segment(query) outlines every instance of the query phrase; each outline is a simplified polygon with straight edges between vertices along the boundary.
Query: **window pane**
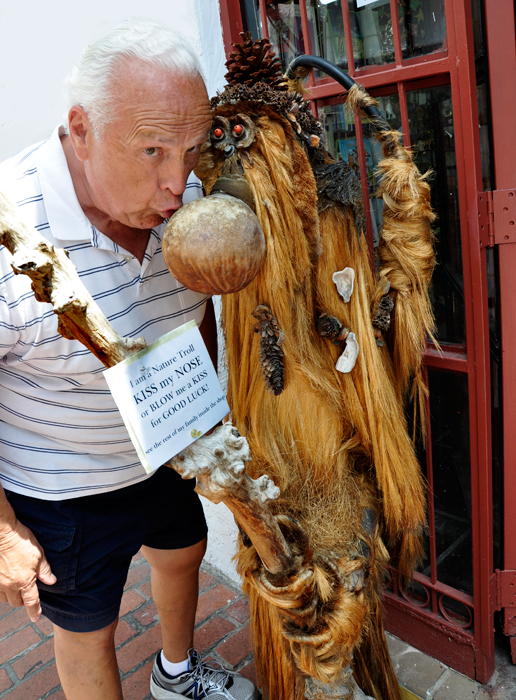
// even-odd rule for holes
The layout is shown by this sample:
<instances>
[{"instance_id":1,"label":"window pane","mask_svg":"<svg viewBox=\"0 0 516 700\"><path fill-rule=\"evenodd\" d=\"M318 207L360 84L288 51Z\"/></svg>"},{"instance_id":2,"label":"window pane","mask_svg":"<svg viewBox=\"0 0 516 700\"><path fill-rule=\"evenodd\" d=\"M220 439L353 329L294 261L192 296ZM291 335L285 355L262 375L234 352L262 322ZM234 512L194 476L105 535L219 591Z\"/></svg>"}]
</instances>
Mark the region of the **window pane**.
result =
<instances>
[{"instance_id":1,"label":"window pane","mask_svg":"<svg viewBox=\"0 0 516 700\"><path fill-rule=\"evenodd\" d=\"M470 594L473 592L472 573L471 473L470 466L469 419L467 375L444 372L429 368L430 412L435 519L435 539L437 563L437 577L439 581ZM427 540L426 552L427 558L419 570L430 577L430 566ZM421 465L425 466L425 453L420 453Z\"/></svg>"},{"instance_id":2,"label":"window pane","mask_svg":"<svg viewBox=\"0 0 516 700\"><path fill-rule=\"evenodd\" d=\"M263 32L260 13L259 0L240 0L240 6L242 17L244 31L250 31L253 39L255 41L263 37Z\"/></svg>"},{"instance_id":3,"label":"window pane","mask_svg":"<svg viewBox=\"0 0 516 700\"><path fill-rule=\"evenodd\" d=\"M355 67L362 68L372 65L379 65L395 62L390 6L389 0L377 0L373 2L369 0L348 0L352 36Z\"/></svg>"},{"instance_id":4,"label":"window pane","mask_svg":"<svg viewBox=\"0 0 516 700\"><path fill-rule=\"evenodd\" d=\"M443 50L446 36L446 28L444 12L444 0L398 0L398 9L402 50L402 55L404 59L428 54L436 51Z\"/></svg>"},{"instance_id":5,"label":"window pane","mask_svg":"<svg viewBox=\"0 0 516 700\"><path fill-rule=\"evenodd\" d=\"M422 173L430 169L435 173L430 180L432 204L438 217L434 225L437 262L433 277L431 292L438 332L438 341L446 343L465 343L464 292L459 213L457 171L455 149L454 126L450 85L407 91L407 100L411 142L417 165Z\"/></svg>"},{"instance_id":6,"label":"window pane","mask_svg":"<svg viewBox=\"0 0 516 700\"><path fill-rule=\"evenodd\" d=\"M307 11L310 33L312 54L325 58L343 69L347 69L348 65L344 32L341 0L335 0L328 2L328 0L307 0ZM318 77L326 77L322 74L317 74Z\"/></svg>"},{"instance_id":7,"label":"window pane","mask_svg":"<svg viewBox=\"0 0 516 700\"><path fill-rule=\"evenodd\" d=\"M346 160L360 178L360 170L354 118L347 117L344 104L321 107L318 114L325 133L325 147L336 160ZM369 194L369 198L374 246L378 245L382 222L383 200L375 198L375 194L378 184L375 169L378 163L383 158L381 146L375 137L369 121L365 118L362 123ZM401 131L401 114L398 94L376 98L380 110L393 129Z\"/></svg>"},{"instance_id":8,"label":"window pane","mask_svg":"<svg viewBox=\"0 0 516 700\"><path fill-rule=\"evenodd\" d=\"M289 0L286 2L271 2L266 5L267 20L268 24L269 38L273 50L281 60L284 73L293 59L300 55L309 53L305 46L305 42L302 28L299 1Z\"/></svg>"},{"instance_id":9,"label":"window pane","mask_svg":"<svg viewBox=\"0 0 516 700\"><path fill-rule=\"evenodd\" d=\"M325 147L328 152L337 160L345 160L353 169L359 177L360 171L358 156L354 116L347 115L344 104L337 104L320 108L318 114L324 131Z\"/></svg>"},{"instance_id":10,"label":"window pane","mask_svg":"<svg viewBox=\"0 0 516 700\"><path fill-rule=\"evenodd\" d=\"M491 155L491 121L490 116L489 93L485 77L477 77L477 100L479 116L480 144L483 189L484 191L493 189L493 185L494 179L492 175L493 165Z\"/></svg>"}]
</instances>

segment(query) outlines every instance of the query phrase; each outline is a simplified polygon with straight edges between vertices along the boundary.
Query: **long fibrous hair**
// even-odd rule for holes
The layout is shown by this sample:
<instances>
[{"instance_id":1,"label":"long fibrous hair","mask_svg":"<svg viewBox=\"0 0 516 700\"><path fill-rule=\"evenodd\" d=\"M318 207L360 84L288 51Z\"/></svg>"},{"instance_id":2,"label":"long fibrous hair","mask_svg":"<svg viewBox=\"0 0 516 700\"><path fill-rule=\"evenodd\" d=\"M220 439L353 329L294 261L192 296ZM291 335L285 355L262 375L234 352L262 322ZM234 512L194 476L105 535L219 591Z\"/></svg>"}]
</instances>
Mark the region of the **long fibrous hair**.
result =
<instances>
[{"instance_id":1,"label":"long fibrous hair","mask_svg":"<svg viewBox=\"0 0 516 700\"><path fill-rule=\"evenodd\" d=\"M228 396L234 424L248 439L254 460L247 467L252 477L267 473L281 489L282 497L272 506L277 514L293 518L307 534L306 552L313 550L311 595L319 595L317 625L302 643L299 631L290 632L283 604L295 618L301 601L283 603L287 589L300 590L293 580L279 598L258 575L261 565L253 547L241 547L239 565L251 603L253 627L257 645L256 659L266 698L273 700L302 700L305 675L331 681L354 654L363 689L379 700L393 700L400 696L386 653L378 595L386 561L385 541L402 580L407 580L422 553L421 536L425 521L424 485L404 415L404 400L410 392L424 394L421 367L421 353L434 325L427 289L433 265L431 222L428 188L394 131L380 137L386 157L380 164L382 179L380 193L385 203L378 276L373 275L366 246L356 229L352 208L336 204L317 214L317 186L306 151L296 138L288 120L266 104L220 104L215 111L225 117L245 111L253 117L258 135L242 162L266 241L267 252L264 264L251 284L236 294L223 296L222 313L228 371ZM322 556L341 563L353 560L357 537L368 540L359 517L365 507L376 511L381 525L372 538L368 586L355 595L334 581L331 600L325 603L321 591L328 587L328 571L317 563ZM278 396L269 391L261 373L258 338L254 332L253 311L262 304L269 308L283 334L284 388ZM320 314L330 314L356 335L360 349L354 370L344 374L334 368L342 349L316 334L315 322ZM381 348L371 322L375 307L387 292L395 303L392 325ZM196 171L209 193L222 168L222 156L207 148ZM355 290L347 304L338 294L331 275L346 266L355 270ZM363 656L375 651L384 662L385 672L374 677ZM357 106L366 99L361 92L356 98ZM325 646L329 629L333 646ZM302 616L294 629L303 629Z\"/></svg>"}]
</instances>

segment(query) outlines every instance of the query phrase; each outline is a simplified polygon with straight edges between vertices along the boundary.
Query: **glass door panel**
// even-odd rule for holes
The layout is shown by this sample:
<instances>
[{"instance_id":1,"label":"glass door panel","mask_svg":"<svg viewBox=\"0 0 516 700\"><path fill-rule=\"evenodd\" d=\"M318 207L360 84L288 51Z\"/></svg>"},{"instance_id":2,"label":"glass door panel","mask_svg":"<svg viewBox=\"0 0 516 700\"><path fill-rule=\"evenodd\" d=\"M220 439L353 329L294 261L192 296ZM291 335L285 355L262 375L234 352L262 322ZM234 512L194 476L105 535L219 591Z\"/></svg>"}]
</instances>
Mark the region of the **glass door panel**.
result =
<instances>
[{"instance_id":1,"label":"glass door panel","mask_svg":"<svg viewBox=\"0 0 516 700\"><path fill-rule=\"evenodd\" d=\"M415 160L421 172L431 169L434 174L431 180L432 205L438 217L434 225L437 262L433 277L432 296L437 325L439 342L465 344L465 324L464 291L460 229L458 186L451 90L450 84L407 91L407 104L412 148L415 153Z\"/></svg>"},{"instance_id":2,"label":"glass door panel","mask_svg":"<svg viewBox=\"0 0 516 700\"><path fill-rule=\"evenodd\" d=\"M310 28L311 50L313 54L327 59L342 69L347 70L348 66L341 0L307 0L308 23ZM325 74L316 73L316 77L326 77Z\"/></svg>"},{"instance_id":3,"label":"glass door panel","mask_svg":"<svg viewBox=\"0 0 516 700\"><path fill-rule=\"evenodd\" d=\"M400 28L402 55L403 59L408 59L446 49L446 28L444 12L444 0L398 0L398 16Z\"/></svg>"},{"instance_id":4,"label":"glass door panel","mask_svg":"<svg viewBox=\"0 0 516 700\"><path fill-rule=\"evenodd\" d=\"M377 0L373 2L367 2L363 0L348 0L355 67L359 69L374 65L393 63L395 59L391 12L389 0Z\"/></svg>"},{"instance_id":5,"label":"glass door panel","mask_svg":"<svg viewBox=\"0 0 516 700\"><path fill-rule=\"evenodd\" d=\"M432 487L429 508L430 514L435 524L435 538L433 543L426 537L425 558L418 571L432 579L433 570L438 581L459 590L472 595L473 591L471 497L471 484L468 389L466 374L457 374L428 368L430 402L431 466L427 465L426 452L421 450L420 462ZM427 470L432 469L431 476Z\"/></svg>"},{"instance_id":6,"label":"glass door panel","mask_svg":"<svg viewBox=\"0 0 516 700\"><path fill-rule=\"evenodd\" d=\"M302 26L301 11L299 0L289 0L285 2L271 2L266 5L266 11L269 39L273 50L281 60L284 72L290 63L295 57L309 52L305 44L305 39Z\"/></svg>"}]
</instances>

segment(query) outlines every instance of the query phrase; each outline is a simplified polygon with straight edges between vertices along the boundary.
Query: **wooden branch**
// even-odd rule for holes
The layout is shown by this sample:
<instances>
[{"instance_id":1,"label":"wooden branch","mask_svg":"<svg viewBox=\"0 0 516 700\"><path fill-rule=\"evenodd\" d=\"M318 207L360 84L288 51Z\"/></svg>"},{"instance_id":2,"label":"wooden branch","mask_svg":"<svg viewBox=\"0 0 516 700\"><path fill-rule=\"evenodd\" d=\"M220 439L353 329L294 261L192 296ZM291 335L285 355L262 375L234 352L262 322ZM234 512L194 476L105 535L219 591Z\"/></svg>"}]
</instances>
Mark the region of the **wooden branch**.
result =
<instances>
[{"instance_id":1,"label":"wooden branch","mask_svg":"<svg viewBox=\"0 0 516 700\"><path fill-rule=\"evenodd\" d=\"M265 567L270 573L277 574L290 572L295 564L295 560L272 512L267 503L279 496L280 491L266 474L253 481L245 472L245 462L252 459L247 440L228 422L213 431L210 435L203 436L167 463L185 478L197 477L196 491L215 503L224 502L231 511L252 542Z\"/></svg>"},{"instance_id":2,"label":"wooden branch","mask_svg":"<svg viewBox=\"0 0 516 700\"><path fill-rule=\"evenodd\" d=\"M56 249L42 236L35 229L31 230L22 220L13 204L0 191L0 243L4 245L13 256L12 265L15 274L24 274L30 277L35 296L38 301L51 303L58 318L58 330L64 338L80 340L106 367L112 366L136 352L146 347L145 339L141 338L134 339L121 337L108 321L81 281L74 266L64 249Z\"/></svg>"},{"instance_id":3,"label":"wooden branch","mask_svg":"<svg viewBox=\"0 0 516 700\"><path fill-rule=\"evenodd\" d=\"M0 241L13 256L12 267L15 273L28 275L32 282L32 289L38 301L50 303L58 317L58 330L65 338L80 340L105 366L111 367L147 346L144 339L125 338L119 335L108 321L79 278L76 269L64 249L56 249L40 234L26 226L13 204L0 191ZM290 549L267 503L279 495L279 490L266 475L254 480L245 473L245 461L250 461L251 455L247 441L231 424L227 423L209 435L202 437L168 463L185 478L197 477L197 491L215 503L224 501L253 543L266 568L272 573L291 571L294 561Z\"/></svg>"}]
</instances>

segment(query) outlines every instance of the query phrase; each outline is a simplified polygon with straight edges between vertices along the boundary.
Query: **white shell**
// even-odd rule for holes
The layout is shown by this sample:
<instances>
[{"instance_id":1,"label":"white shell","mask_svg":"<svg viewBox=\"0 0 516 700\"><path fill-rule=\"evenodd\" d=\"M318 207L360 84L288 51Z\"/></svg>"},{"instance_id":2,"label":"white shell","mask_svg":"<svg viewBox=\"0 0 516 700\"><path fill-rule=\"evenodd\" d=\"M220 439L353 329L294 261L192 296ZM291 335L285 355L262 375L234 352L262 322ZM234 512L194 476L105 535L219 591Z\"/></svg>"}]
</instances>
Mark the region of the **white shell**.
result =
<instances>
[{"instance_id":1,"label":"white shell","mask_svg":"<svg viewBox=\"0 0 516 700\"><path fill-rule=\"evenodd\" d=\"M359 351L359 346L354 333L350 332L346 339L346 347L344 351L337 361L336 366L337 370L343 373L349 373L354 368Z\"/></svg>"},{"instance_id":2,"label":"white shell","mask_svg":"<svg viewBox=\"0 0 516 700\"><path fill-rule=\"evenodd\" d=\"M349 301L353 292L355 275L354 269L346 266L342 271L338 271L333 274L332 279L335 284L340 295L346 303Z\"/></svg>"}]
</instances>

